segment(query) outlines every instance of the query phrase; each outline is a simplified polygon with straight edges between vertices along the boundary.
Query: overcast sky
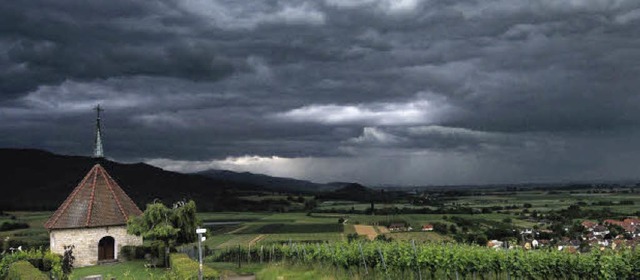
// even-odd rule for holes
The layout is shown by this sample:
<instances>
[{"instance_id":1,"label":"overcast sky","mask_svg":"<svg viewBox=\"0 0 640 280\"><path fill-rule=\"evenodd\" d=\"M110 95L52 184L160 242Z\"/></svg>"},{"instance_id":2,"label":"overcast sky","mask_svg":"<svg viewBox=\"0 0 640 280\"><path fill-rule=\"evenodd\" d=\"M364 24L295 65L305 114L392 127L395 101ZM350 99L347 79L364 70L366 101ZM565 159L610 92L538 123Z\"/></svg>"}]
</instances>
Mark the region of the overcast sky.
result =
<instances>
[{"instance_id":1,"label":"overcast sky","mask_svg":"<svg viewBox=\"0 0 640 280\"><path fill-rule=\"evenodd\" d=\"M39 148L62 154L90 155L93 148L94 106L99 103L104 107L104 151L109 158L125 162L142 161L167 169L188 172L212 168L256 172L318 181L356 181L367 184L398 184L409 185L538 182L640 178L640 0L447 0L316 0L282 1L189 0L109 1L23 0L0 2L0 147Z\"/></svg>"}]
</instances>

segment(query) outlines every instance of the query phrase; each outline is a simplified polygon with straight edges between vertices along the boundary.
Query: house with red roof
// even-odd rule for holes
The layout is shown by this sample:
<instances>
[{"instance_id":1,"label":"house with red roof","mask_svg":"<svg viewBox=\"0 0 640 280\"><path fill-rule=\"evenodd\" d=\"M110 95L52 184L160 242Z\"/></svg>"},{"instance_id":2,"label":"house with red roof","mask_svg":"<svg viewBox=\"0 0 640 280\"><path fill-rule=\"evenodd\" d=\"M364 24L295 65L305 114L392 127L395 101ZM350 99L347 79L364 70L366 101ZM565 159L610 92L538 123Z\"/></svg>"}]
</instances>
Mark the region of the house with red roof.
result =
<instances>
[{"instance_id":1,"label":"house with red roof","mask_svg":"<svg viewBox=\"0 0 640 280\"><path fill-rule=\"evenodd\" d=\"M81 181L57 210L45 224L45 228L49 231L51 252L63 255L65 246L74 246L73 253L75 257L74 266L80 267L117 260L121 247L128 245L142 245L143 241L142 237L133 235L127 233L127 220L133 216L141 215L143 213L130 198L100 164L96 164Z\"/></svg>"},{"instance_id":2,"label":"house with red roof","mask_svg":"<svg viewBox=\"0 0 640 280\"><path fill-rule=\"evenodd\" d=\"M431 224L426 224L424 225L423 225L421 230L424 231L433 231L433 225Z\"/></svg>"}]
</instances>

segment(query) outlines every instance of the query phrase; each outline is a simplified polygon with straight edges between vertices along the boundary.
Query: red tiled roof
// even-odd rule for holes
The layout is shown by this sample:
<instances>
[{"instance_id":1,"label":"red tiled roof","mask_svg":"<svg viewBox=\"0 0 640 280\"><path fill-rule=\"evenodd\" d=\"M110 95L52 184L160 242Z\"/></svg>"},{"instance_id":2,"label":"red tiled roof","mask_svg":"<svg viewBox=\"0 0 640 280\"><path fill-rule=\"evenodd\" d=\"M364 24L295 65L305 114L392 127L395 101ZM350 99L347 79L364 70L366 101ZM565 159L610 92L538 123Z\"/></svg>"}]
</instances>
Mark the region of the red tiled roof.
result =
<instances>
[{"instance_id":1,"label":"red tiled roof","mask_svg":"<svg viewBox=\"0 0 640 280\"><path fill-rule=\"evenodd\" d=\"M640 225L640 220L636 218L626 218L628 219L624 219L624 223L634 225Z\"/></svg>"},{"instance_id":2,"label":"red tiled roof","mask_svg":"<svg viewBox=\"0 0 640 280\"><path fill-rule=\"evenodd\" d=\"M142 212L99 163L93 166L93 167L57 210L45 224L45 228L50 229L80 228L87 227L96 227L116 225L125 225L129 216L136 216L142 214Z\"/></svg>"},{"instance_id":3,"label":"red tiled roof","mask_svg":"<svg viewBox=\"0 0 640 280\"><path fill-rule=\"evenodd\" d=\"M603 224L615 225L624 226L625 223L622 221L615 220L611 219L604 220Z\"/></svg>"},{"instance_id":4,"label":"red tiled roof","mask_svg":"<svg viewBox=\"0 0 640 280\"><path fill-rule=\"evenodd\" d=\"M586 220L581 223L583 227L588 228L592 228L596 226L598 224L592 221Z\"/></svg>"}]
</instances>

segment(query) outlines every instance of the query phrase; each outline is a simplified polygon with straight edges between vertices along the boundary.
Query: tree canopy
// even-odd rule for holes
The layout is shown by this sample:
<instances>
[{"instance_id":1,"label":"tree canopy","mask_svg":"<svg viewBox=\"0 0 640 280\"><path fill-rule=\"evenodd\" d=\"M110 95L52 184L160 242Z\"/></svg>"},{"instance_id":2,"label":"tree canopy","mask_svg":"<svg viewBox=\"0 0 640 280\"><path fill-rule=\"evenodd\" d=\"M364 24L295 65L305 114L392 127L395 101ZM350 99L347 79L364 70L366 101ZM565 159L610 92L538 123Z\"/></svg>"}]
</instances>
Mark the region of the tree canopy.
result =
<instances>
[{"instance_id":1,"label":"tree canopy","mask_svg":"<svg viewBox=\"0 0 640 280\"><path fill-rule=\"evenodd\" d=\"M176 203L170 208L159 202L148 204L146 209L142 215L132 218L128 222L128 232L142 237L146 239L163 241L168 246L173 246L180 244L194 242L196 238L195 230L200 223L196 216L196 203L192 200L188 202L180 202Z\"/></svg>"}]
</instances>

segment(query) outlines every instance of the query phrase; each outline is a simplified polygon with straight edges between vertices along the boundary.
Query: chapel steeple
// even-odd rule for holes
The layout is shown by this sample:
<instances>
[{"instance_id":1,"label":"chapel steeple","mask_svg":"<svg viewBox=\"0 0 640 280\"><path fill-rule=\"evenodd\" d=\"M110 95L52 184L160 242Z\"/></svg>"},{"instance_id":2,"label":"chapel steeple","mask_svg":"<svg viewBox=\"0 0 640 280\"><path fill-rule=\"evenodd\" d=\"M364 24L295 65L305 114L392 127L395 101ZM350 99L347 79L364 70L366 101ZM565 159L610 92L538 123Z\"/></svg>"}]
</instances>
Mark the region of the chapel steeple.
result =
<instances>
[{"instance_id":1,"label":"chapel steeple","mask_svg":"<svg viewBox=\"0 0 640 280\"><path fill-rule=\"evenodd\" d=\"M101 108L99 104L95 107L96 113L96 133L95 137L94 158L104 158L104 153L102 144L101 127L101 123L100 112L104 110L102 109Z\"/></svg>"}]
</instances>

